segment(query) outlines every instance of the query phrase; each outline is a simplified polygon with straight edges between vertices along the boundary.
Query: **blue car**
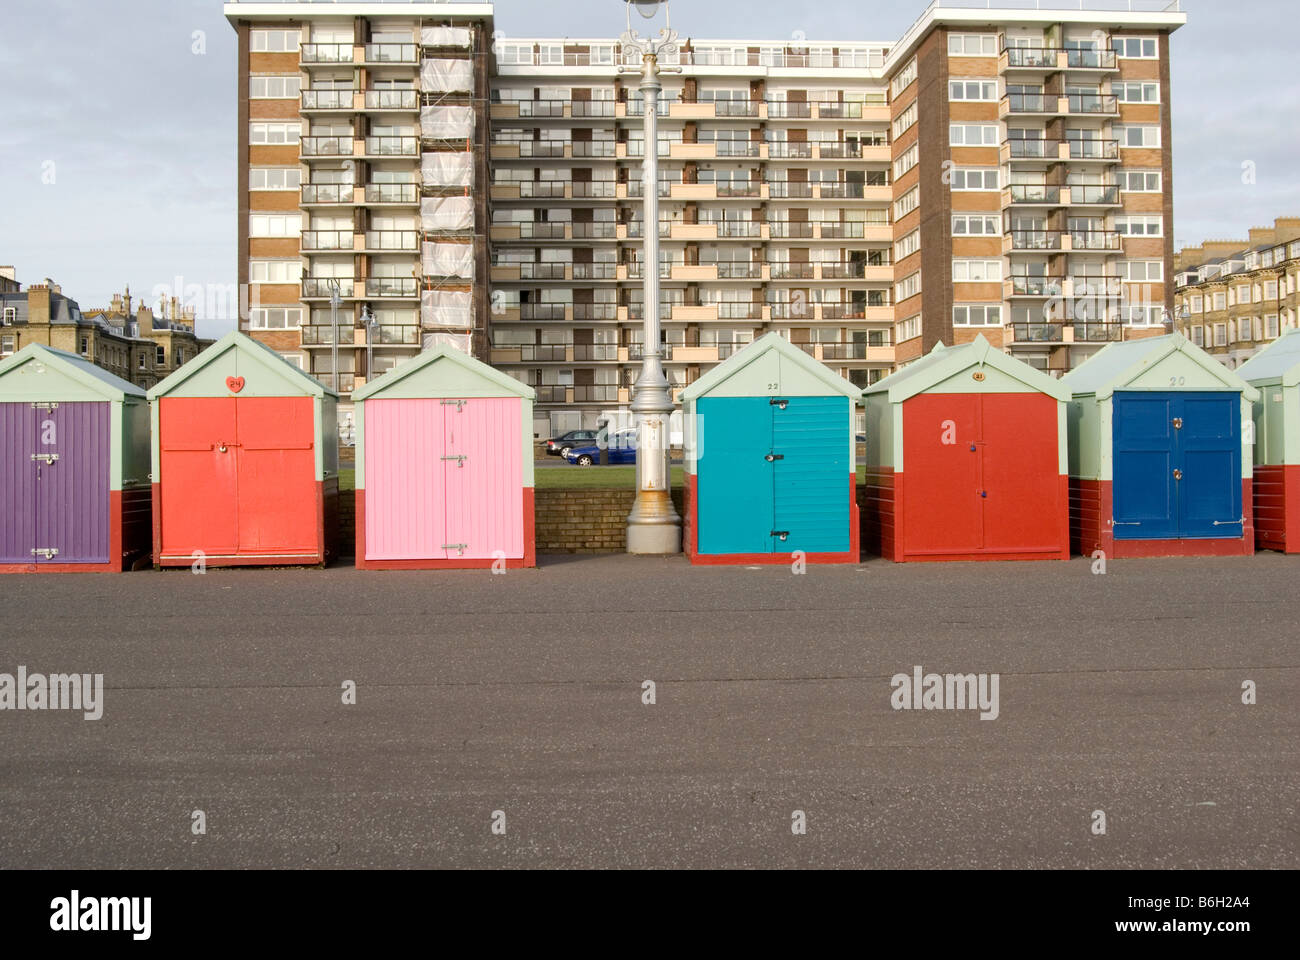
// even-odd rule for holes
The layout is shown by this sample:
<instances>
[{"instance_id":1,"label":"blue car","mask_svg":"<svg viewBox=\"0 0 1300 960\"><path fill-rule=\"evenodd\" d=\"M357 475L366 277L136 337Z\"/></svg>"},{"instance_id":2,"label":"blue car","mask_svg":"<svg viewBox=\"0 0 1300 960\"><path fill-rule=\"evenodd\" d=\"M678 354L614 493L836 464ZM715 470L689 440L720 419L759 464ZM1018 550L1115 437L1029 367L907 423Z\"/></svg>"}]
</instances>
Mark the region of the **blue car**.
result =
<instances>
[{"instance_id":1,"label":"blue car","mask_svg":"<svg viewBox=\"0 0 1300 960\"><path fill-rule=\"evenodd\" d=\"M636 464L636 430L630 430L608 435L608 464ZM570 464L580 466L592 466L600 463L602 450L600 443L575 447L566 453L565 457Z\"/></svg>"}]
</instances>

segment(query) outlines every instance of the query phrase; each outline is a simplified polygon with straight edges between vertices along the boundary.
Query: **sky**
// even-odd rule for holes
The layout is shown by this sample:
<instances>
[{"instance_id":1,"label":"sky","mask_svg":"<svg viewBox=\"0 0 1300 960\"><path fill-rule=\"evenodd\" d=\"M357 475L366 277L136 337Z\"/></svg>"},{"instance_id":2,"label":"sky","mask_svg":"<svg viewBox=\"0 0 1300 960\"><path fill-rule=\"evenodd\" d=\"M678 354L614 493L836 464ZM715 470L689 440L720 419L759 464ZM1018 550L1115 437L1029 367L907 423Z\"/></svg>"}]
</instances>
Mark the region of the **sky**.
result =
<instances>
[{"instance_id":1,"label":"sky","mask_svg":"<svg viewBox=\"0 0 1300 960\"><path fill-rule=\"evenodd\" d=\"M24 285L52 278L85 309L105 305L124 287L156 304L155 291L199 301L200 335L217 337L233 326L236 273L236 55L234 35L217 0L6 0L0 40L0 84L5 109L0 127L0 264L13 264ZM1277 216L1300 215L1300 74L1293 66L1295 0L1182 0L1190 22L1173 36L1173 94L1175 247L1211 239L1244 238L1249 227L1271 225ZM927 0L822 0L814 4L775 0L673 0L673 25L682 35L710 38L896 41L923 10ZM612 0L496 0L496 28L506 36L615 36L625 28L623 5Z\"/></svg>"}]
</instances>

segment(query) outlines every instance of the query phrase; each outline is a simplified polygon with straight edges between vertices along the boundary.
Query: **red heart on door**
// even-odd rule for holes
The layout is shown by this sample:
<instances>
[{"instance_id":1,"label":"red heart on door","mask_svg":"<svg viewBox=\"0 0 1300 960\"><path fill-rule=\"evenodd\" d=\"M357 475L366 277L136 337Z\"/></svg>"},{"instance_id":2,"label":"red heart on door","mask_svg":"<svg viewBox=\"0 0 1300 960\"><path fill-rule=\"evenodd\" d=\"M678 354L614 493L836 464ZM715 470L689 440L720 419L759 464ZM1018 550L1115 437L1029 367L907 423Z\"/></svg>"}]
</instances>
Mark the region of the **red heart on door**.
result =
<instances>
[{"instance_id":1,"label":"red heart on door","mask_svg":"<svg viewBox=\"0 0 1300 960\"><path fill-rule=\"evenodd\" d=\"M230 391L237 394L241 392L245 385L245 379L242 377L227 377L226 382L227 386Z\"/></svg>"}]
</instances>

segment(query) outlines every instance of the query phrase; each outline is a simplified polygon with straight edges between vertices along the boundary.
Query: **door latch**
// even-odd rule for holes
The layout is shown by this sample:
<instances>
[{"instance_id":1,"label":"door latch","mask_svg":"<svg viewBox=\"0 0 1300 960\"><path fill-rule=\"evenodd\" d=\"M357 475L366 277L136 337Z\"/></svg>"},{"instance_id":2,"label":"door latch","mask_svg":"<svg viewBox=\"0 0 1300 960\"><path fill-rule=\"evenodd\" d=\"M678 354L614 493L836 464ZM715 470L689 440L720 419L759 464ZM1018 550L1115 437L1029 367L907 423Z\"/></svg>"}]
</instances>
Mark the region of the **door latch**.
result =
<instances>
[{"instance_id":1,"label":"door latch","mask_svg":"<svg viewBox=\"0 0 1300 960\"><path fill-rule=\"evenodd\" d=\"M1175 469L1173 472L1174 479L1180 482L1183 478L1183 471L1180 469Z\"/></svg>"},{"instance_id":2,"label":"door latch","mask_svg":"<svg viewBox=\"0 0 1300 960\"><path fill-rule=\"evenodd\" d=\"M460 544L443 544L441 549L448 550L458 550L458 555L463 556L464 552L468 548L468 544L458 543Z\"/></svg>"},{"instance_id":3,"label":"door latch","mask_svg":"<svg viewBox=\"0 0 1300 960\"><path fill-rule=\"evenodd\" d=\"M782 541L787 541L790 534L789 531L772 531L771 536L775 537Z\"/></svg>"},{"instance_id":4,"label":"door latch","mask_svg":"<svg viewBox=\"0 0 1300 960\"><path fill-rule=\"evenodd\" d=\"M467 458L467 455L450 455L441 457L441 461L457 461L457 466L463 468L464 463Z\"/></svg>"},{"instance_id":5,"label":"door latch","mask_svg":"<svg viewBox=\"0 0 1300 960\"><path fill-rule=\"evenodd\" d=\"M43 462L47 464L52 464L59 461L60 457L58 454L31 454L31 461Z\"/></svg>"},{"instance_id":6,"label":"door latch","mask_svg":"<svg viewBox=\"0 0 1300 960\"><path fill-rule=\"evenodd\" d=\"M464 399L445 399L440 401L443 406L455 405L459 412L464 406L466 402Z\"/></svg>"},{"instance_id":7,"label":"door latch","mask_svg":"<svg viewBox=\"0 0 1300 960\"><path fill-rule=\"evenodd\" d=\"M771 406L775 406L782 410L787 409L789 401L785 399L772 398L769 402Z\"/></svg>"},{"instance_id":8,"label":"door latch","mask_svg":"<svg viewBox=\"0 0 1300 960\"><path fill-rule=\"evenodd\" d=\"M43 548L39 549L32 549L30 552L32 556L42 558L48 560L52 559L58 555L59 551L53 548Z\"/></svg>"},{"instance_id":9,"label":"door latch","mask_svg":"<svg viewBox=\"0 0 1300 960\"><path fill-rule=\"evenodd\" d=\"M766 462L771 463L784 460L785 459L784 455L770 453L764 457Z\"/></svg>"},{"instance_id":10,"label":"door latch","mask_svg":"<svg viewBox=\"0 0 1300 960\"><path fill-rule=\"evenodd\" d=\"M43 402L33 402L31 405L31 409L35 410L52 411L57 410L59 406L59 403Z\"/></svg>"},{"instance_id":11,"label":"door latch","mask_svg":"<svg viewBox=\"0 0 1300 960\"><path fill-rule=\"evenodd\" d=\"M1172 424L1175 430L1182 430L1184 423L1183 418L1175 418L1172 420Z\"/></svg>"}]
</instances>

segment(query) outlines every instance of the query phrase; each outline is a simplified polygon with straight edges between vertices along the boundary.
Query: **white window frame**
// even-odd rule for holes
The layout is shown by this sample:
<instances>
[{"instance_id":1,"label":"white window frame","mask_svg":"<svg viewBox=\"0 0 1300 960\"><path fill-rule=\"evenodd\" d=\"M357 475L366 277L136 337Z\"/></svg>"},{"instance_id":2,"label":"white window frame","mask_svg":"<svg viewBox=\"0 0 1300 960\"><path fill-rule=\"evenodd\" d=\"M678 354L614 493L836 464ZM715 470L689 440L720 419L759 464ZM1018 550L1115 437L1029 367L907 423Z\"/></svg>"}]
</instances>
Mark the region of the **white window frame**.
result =
<instances>
[{"instance_id":1,"label":"white window frame","mask_svg":"<svg viewBox=\"0 0 1300 960\"><path fill-rule=\"evenodd\" d=\"M1151 36L1117 36L1112 38L1112 49L1119 59L1159 59L1159 41L1157 37ZM1128 52L1131 45L1137 44L1138 52L1134 53ZM1146 52L1148 42L1150 45L1151 53Z\"/></svg>"},{"instance_id":2,"label":"white window frame","mask_svg":"<svg viewBox=\"0 0 1300 960\"><path fill-rule=\"evenodd\" d=\"M951 187L952 192L986 192L997 191L1001 189L1001 172L999 167L955 167L950 171ZM978 177L980 185L976 186L969 186L972 177ZM994 184L989 187L988 182L989 177L993 178Z\"/></svg>"},{"instance_id":3,"label":"white window frame","mask_svg":"<svg viewBox=\"0 0 1300 960\"><path fill-rule=\"evenodd\" d=\"M950 57L995 57L999 55L997 35L980 33L949 33L948 38L948 53ZM960 49L954 50L957 45ZM972 52L971 47L976 48Z\"/></svg>"},{"instance_id":4,"label":"white window frame","mask_svg":"<svg viewBox=\"0 0 1300 960\"><path fill-rule=\"evenodd\" d=\"M949 84L949 102L973 102L994 103L998 101L998 81L984 78L973 78L969 79L950 79ZM978 87L977 96L968 96L970 84ZM961 95L956 95L959 88Z\"/></svg>"},{"instance_id":5,"label":"white window frame","mask_svg":"<svg viewBox=\"0 0 1300 960\"><path fill-rule=\"evenodd\" d=\"M965 328L994 327L1003 326L1002 303L961 303L953 305L953 326ZM971 315L974 310L983 310L983 322L971 322Z\"/></svg>"},{"instance_id":6,"label":"white window frame","mask_svg":"<svg viewBox=\"0 0 1300 960\"><path fill-rule=\"evenodd\" d=\"M1115 230L1123 237L1132 237L1163 238L1164 219L1162 215L1123 215L1115 217ZM1133 232L1133 226L1140 224L1144 227L1141 232ZM1149 228L1155 226L1157 232L1151 232Z\"/></svg>"},{"instance_id":7,"label":"white window frame","mask_svg":"<svg viewBox=\"0 0 1300 960\"><path fill-rule=\"evenodd\" d=\"M998 215L984 212L954 212L952 216L952 235L963 237L993 237L1002 235L1001 220ZM974 219L981 220L981 227L992 225L992 232L969 232L970 222ZM959 232L957 225L959 221L965 222L965 230Z\"/></svg>"},{"instance_id":8,"label":"white window frame","mask_svg":"<svg viewBox=\"0 0 1300 960\"><path fill-rule=\"evenodd\" d=\"M1003 279L1003 264L1001 259L966 258L954 258L952 262L952 283L1001 283Z\"/></svg>"}]
</instances>

